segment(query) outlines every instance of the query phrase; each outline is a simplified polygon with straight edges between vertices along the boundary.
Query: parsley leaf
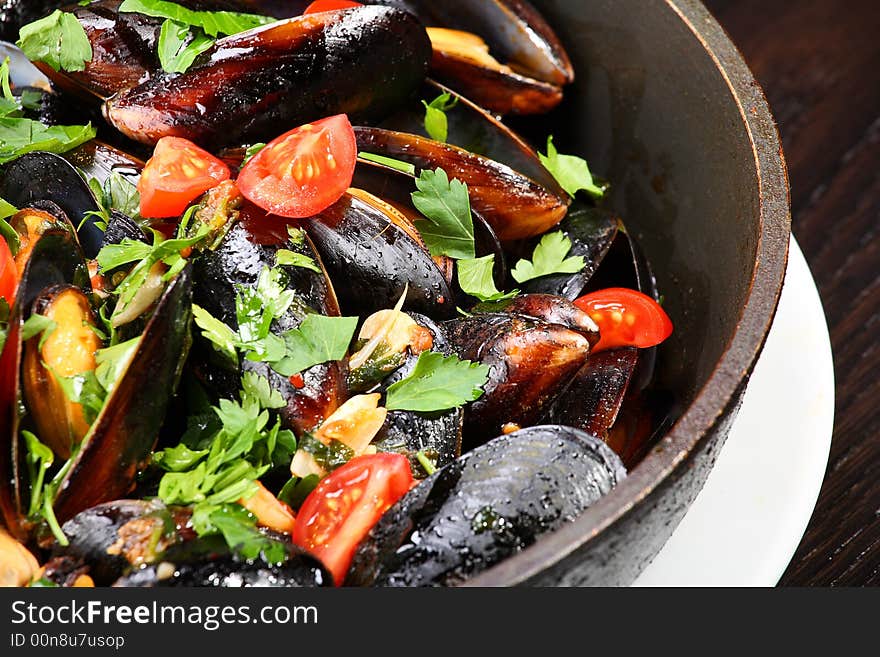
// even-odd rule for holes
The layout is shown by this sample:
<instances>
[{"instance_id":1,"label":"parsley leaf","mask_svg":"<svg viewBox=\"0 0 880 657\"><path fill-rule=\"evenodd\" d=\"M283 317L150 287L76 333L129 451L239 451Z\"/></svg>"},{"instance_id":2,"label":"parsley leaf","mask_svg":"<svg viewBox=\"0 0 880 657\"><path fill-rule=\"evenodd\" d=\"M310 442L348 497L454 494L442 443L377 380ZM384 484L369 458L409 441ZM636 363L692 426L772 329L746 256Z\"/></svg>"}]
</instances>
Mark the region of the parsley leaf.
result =
<instances>
[{"instance_id":1,"label":"parsley leaf","mask_svg":"<svg viewBox=\"0 0 880 657\"><path fill-rule=\"evenodd\" d=\"M276 264L279 266L293 266L308 269L318 273L323 273L321 269L312 258L304 254L297 253L286 249L279 249L276 254Z\"/></svg>"},{"instance_id":2,"label":"parsley leaf","mask_svg":"<svg viewBox=\"0 0 880 657\"><path fill-rule=\"evenodd\" d=\"M571 240L560 231L544 235L534 252L532 262L521 259L511 273L512 277L519 283L524 283L531 280L552 274L571 273L579 273L586 265L583 256L566 257L570 251L572 246Z\"/></svg>"},{"instance_id":3,"label":"parsley leaf","mask_svg":"<svg viewBox=\"0 0 880 657\"><path fill-rule=\"evenodd\" d=\"M90 123L84 126L54 126L48 127L37 121L24 118L16 118L9 116L0 117L0 165L10 162L27 153L35 151L45 151L59 154L64 153L96 137L96 131Z\"/></svg>"},{"instance_id":4,"label":"parsley leaf","mask_svg":"<svg viewBox=\"0 0 880 657\"><path fill-rule=\"evenodd\" d=\"M210 37L216 37L220 35L232 35L264 25L277 22L277 19L260 15L223 11L199 11L191 10L176 3L163 0L124 0L117 11L121 12L138 13L153 17L170 19L188 26L199 27Z\"/></svg>"},{"instance_id":5,"label":"parsley leaf","mask_svg":"<svg viewBox=\"0 0 880 657\"><path fill-rule=\"evenodd\" d=\"M216 349L233 363L238 365L238 358L236 347L238 337L234 331L221 321L213 317L210 313L200 306L193 304L193 317L196 324L202 331L203 337L212 343Z\"/></svg>"},{"instance_id":6,"label":"parsley leaf","mask_svg":"<svg viewBox=\"0 0 880 657\"><path fill-rule=\"evenodd\" d=\"M240 168L243 168L245 164L246 164L264 148L265 148L267 144L262 142L258 142L247 147L245 151L243 160Z\"/></svg>"},{"instance_id":7,"label":"parsley leaf","mask_svg":"<svg viewBox=\"0 0 880 657\"><path fill-rule=\"evenodd\" d=\"M311 313L302 323L299 328L289 331L284 335L288 353L285 358L272 364L272 368L284 377L305 371L314 366L327 362L344 359L360 319L356 317L327 317Z\"/></svg>"},{"instance_id":8,"label":"parsley leaf","mask_svg":"<svg viewBox=\"0 0 880 657\"><path fill-rule=\"evenodd\" d=\"M34 313L23 324L21 330L21 338L22 342L26 341L43 332L43 341L57 328L57 323L45 316Z\"/></svg>"},{"instance_id":9,"label":"parsley leaf","mask_svg":"<svg viewBox=\"0 0 880 657\"><path fill-rule=\"evenodd\" d=\"M482 258L459 260L457 264L459 285L466 294L473 296L484 302L492 302L508 300L514 298L519 294L519 290L514 290L508 293L499 292L495 284L493 273L495 261L495 255L489 255Z\"/></svg>"},{"instance_id":10,"label":"parsley leaf","mask_svg":"<svg viewBox=\"0 0 880 657\"><path fill-rule=\"evenodd\" d=\"M445 255L457 259L471 259L475 257L474 234L473 222L467 185L459 180L450 181L445 171L439 168L433 171L423 170L416 182L418 190L411 195L415 207L428 219L416 221L416 226L433 256Z\"/></svg>"},{"instance_id":11,"label":"parsley leaf","mask_svg":"<svg viewBox=\"0 0 880 657\"><path fill-rule=\"evenodd\" d=\"M448 92L444 92L430 103L423 101L422 102L426 109L426 114L424 122L425 129L427 133L433 140L445 143L448 138L448 118L445 113L458 106L459 99Z\"/></svg>"},{"instance_id":12,"label":"parsley leaf","mask_svg":"<svg viewBox=\"0 0 880 657\"><path fill-rule=\"evenodd\" d=\"M446 357L437 352L422 352L411 375L389 387L385 406L389 410L407 410L421 412L432 412L456 408L480 398L484 392L482 388L488 381L489 367L481 364L459 359L455 356Z\"/></svg>"},{"instance_id":13,"label":"parsley leaf","mask_svg":"<svg viewBox=\"0 0 880 657\"><path fill-rule=\"evenodd\" d=\"M268 380L264 377L252 372L246 372L242 378L242 383L243 391L246 395L258 400L261 406L266 409L277 409L286 407L286 403L281 394L276 390L272 389Z\"/></svg>"},{"instance_id":14,"label":"parsley leaf","mask_svg":"<svg viewBox=\"0 0 880 657\"><path fill-rule=\"evenodd\" d=\"M413 164L385 156L363 152L357 153L360 159L382 165L409 175L415 176L416 169Z\"/></svg>"},{"instance_id":15,"label":"parsley leaf","mask_svg":"<svg viewBox=\"0 0 880 657\"><path fill-rule=\"evenodd\" d=\"M197 57L208 49L214 44L214 40L198 30L191 31L189 26L167 18L162 26L158 42L158 55L163 70L169 73L184 73L191 67Z\"/></svg>"},{"instance_id":16,"label":"parsley leaf","mask_svg":"<svg viewBox=\"0 0 880 657\"><path fill-rule=\"evenodd\" d=\"M56 71L76 72L85 70L85 64L93 58L93 50L85 30L73 14L56 10L52 14L22 27L17 45L31 61L42 62L48 65Z\"/></svg>"},{"instance_id":17,"label":"parsley leaf","mask_svg":"<svg viewBox=\"0 0 880 657\"><path fill-rule=\"evenodd\" d=\"M538 153L540 159L545 168L551 173L560 185L570 196L574 197L578 191L583 190L598 200L604 197L605 191L595 183L586 160L575 156L559 154L553 142L553 137L549 136L547 146L547 155Z\"/></svg>"}]
</instances>

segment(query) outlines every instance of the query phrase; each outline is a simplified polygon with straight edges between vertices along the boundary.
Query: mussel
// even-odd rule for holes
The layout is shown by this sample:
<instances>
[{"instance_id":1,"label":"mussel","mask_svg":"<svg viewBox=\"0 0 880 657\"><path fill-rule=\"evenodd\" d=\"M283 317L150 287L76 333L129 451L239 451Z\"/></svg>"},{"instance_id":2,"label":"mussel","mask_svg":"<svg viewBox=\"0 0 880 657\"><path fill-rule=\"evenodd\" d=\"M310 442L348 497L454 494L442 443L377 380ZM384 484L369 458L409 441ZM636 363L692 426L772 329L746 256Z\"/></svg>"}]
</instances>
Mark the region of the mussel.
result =
<instances>
[{"instance_id":1,"label":"mussel","mask_svg":"<svg viewBox=\"0 0 880 657\"><path fill-rule=\"evenodd\" d=\"M508 166L453 146L414 135L369 127L355 127L360 151L394 158L414 165L417 170L440 168L447 172L450 179L457 179L467 184L472 206L491 226L502 241L523 239L543 234L556 225L565 217L571 199L556 186L549 188L524 176Z\"/></svg>"},{"instance_id":2,"label":"mussel","mask_svg":"<svg viewBox=\"0 0 880 657\"><path fill-rule=\"evenodd\" d=\"M46 152L31 152L6 165L0 180L0 197L18 208L28 208L39 202L48 200L56 204L78 229L79 239L88 258L96 257L103 239L103 231L95 225L95 213L99 212L99 206L93 193L82 176L71 163L61 156Z\"/></svg>"},{"instance_id":3,"label":"mussel","mask_svg":"<svg viewBox=\"0 0 880 657\"><path fill-rule=\"evenodd\" d=\"M418 233L408 220L378 198L356 193L348 193L338 202L312 219L305 221L303 226L320 252L331 279L343 282L338 289L340 303L345 314L367 315L393 306L406 291L405 309L443 319L454 315L454 298L447 279L441 271L422 242Z\"/></svg>"},{"instance_id":4,"label":"mussel","mask_svg":"<svg viewBox=\"0 0 880 657\"><path fill-rule=\"evenodd\" d=\"M499 302L478 304L471 311L475 313L502 313L532 318L550 324L557 324L579 333L588 338L591 348L599 342L599 328L588 314L563 297L547 294L527 294L518 296L512 299Z\"/></svg>"},{"instance_id":5,"label":"mussel","mask_svg":"<svg viewBox=\"0 0 880 657\"><path fill-rule=\"evenodd\" d=\"M420 452L438 467L444 467L461 455L464 411L460 408L431 413L393 410L388 412L386 422L374 446L381 451L401 453L409 458L414 472L419 473L423 468L416 457ZM432 337L431 350L449 356L453 351L442 326L423 316L414 313L413 318L420 326L428 329ZM386 391L392 385L412 374L418 360L418 355L410 353L403 364L382 382L381 389Z\"/></svg>"},{"instance_id":6,"label":"mussel","mask_svg":"<svg viewBox=\"0 0 880 657\"><path fill-rule=\"evenodd\" d=\"M425 76L431 47L423 27L409 13L382 7L365 7L344 12L327 12L287 20L219 40L184 74L157 73L144 83L114 96L105 104L105 114L110 123L133 140L151 144L168 135L184 137L210 148L272 139L286 129L334 114L346 113L355 121L377 120L388 114L419 87Z\"/></svg>"},{"instance_id":7,"label":"mussel","mask_svg":"<svg viewBox=\"0 0 880 657\"><path fill-rule=\"evenodd\" d=\"M558 426L536 426L497 438L465 455L419 484L384 515L358 547L344 583L348 585L411 586L457 585L535 542L541 536L573 520L626 476L619 458L601 440L575 429Z\"/></svg>"},{"instance_id":8,"label":"mussel","mask_svg":"<svg viewBox=\"0 0 880 657\"><path fill-rule=\"evenodd\" d=\"M50 427L47 437L59 457L71 456L52 503L57 517L62 522L84 509L127 493L154 445L189 345L191 276L185 268L166 288L151 313L143 333L131 346L127 363L120 363L120 372L101 409L74 451L71 447L71 434L66 427ZM47 373L42 370L42 359L47 357L46 349L29 343L26 350L20 335L23 323L34 312L46 310L60 292L73 302L56 319L62 331L88 342L84 328L76 326L77 318L84 319L83 298L75 289L90 291L88 272L72 226L59 218L59 224L68 228L46 230L32 246L20 282L9 333L0 362L4 383L0 400L0 466L0 503L7 528L21 536L27 523L24 502L26 487L21 465L24 453L18 429L39 427L39 422L52 424L45 413ZM64 411L62 421L78 415L68 400L56 400ZM49 366L66 358L63 353L49 359ZM22 419L18 412L20 399L27 412Z\"/></svg>"},{"instance_id":9,"label":"mussel","mask_svg":"<svg viewBox=\"0 0 880 657\"><path fill-rule=\"evenodd\" d=\"M284 315L273 323L273 331L279 334L298 327L310 311L329 316L340 316L339 304L318 252L307 235L301 234L295 241L287 232L287 227L281 223L278 235L271 232L279 226L278 222L255 208L247 206L242 209L242 218L232 226L217 248L203 253L195 262L195 303L231 327L237 328L235 299L239 287L256 288L263 269L276 267L278 250L287 249L311 258L322 269L320 273L302 267L282 266L289 290L295 292L295 301ZM281 393L288 405L279 412L286 426L300 432L312 430L331 414L347 397L343 370L337 362L318 365L302 373L302 385L298 387L265 364L244 360L240 367L247 371L253 371L267 378L273 388ZM238 393L240 382L240 368L214 364L203 358L196 366L199 376L213 394L230 397Z\"/></svg>"},{"instance_id":10,"label":"mussel","mask_svg":"<svg viewBox=\"0 0 880 657\"><path fill-rule=\"evenodd\" d=\"M453 320L443 324L453 348L460 358L479 362L490 367L489 378L482 397L468 406L465 413L465 445L472 446L487 436L499 435L506 427L522 427L531 425L540 417L546 407L570 381L572 376L586 363L590 349L590 340L581 333L557 324L549 324L518 315L498 314L485 314Z\"/></svg>"}]
</instances>

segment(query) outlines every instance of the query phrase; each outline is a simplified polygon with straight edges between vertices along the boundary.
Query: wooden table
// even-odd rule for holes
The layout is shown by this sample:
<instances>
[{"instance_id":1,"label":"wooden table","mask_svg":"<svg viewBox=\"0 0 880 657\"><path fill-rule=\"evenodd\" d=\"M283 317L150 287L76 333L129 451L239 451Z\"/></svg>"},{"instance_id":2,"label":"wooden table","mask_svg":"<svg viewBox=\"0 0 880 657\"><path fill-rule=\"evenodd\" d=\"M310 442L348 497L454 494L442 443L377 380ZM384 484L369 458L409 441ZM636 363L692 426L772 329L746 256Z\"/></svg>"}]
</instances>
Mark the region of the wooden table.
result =
<instances>
[{"instance_id":1,"label":"wooden table","mask_svg":"<svg viewBox=\"0 0 880 657\"><path fill-rule=\"evenodd\" d=\"M809 529L780 584L786 585L855 586L880 584L880 286L880 1L870 0L704 0L706 4L731 35L764 89L779 124L789 168L792 190L793 231L811 267L826 310L834 354L837 383L835 428L827 476Z\"/></svg>"}]
</instances>

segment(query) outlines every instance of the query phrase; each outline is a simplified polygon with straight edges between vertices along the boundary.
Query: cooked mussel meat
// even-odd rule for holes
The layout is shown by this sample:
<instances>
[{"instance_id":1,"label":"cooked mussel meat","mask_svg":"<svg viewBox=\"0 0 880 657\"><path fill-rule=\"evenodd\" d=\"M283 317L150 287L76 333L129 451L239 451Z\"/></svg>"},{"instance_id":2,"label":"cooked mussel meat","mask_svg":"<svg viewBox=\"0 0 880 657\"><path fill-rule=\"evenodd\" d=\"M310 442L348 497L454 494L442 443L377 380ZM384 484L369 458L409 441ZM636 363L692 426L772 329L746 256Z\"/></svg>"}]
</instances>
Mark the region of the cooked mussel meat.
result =
<instances>
[{"instance_id":1,"label":"cooked mussel meat","mask_svg":"<svg viewBox=\"0 0 880 657\"><path fill-rule=\"evenodd\" d=\"M286 126L290 128L334 114L347 113L353 121L376 120L388 114L419 87L425 76L431 48L423 27L408 13L384 7L366 7L344 12L327 12L286 20L217 41L185 74L156 73L149 81L113 97L105 106L106 119L128 137L152 145L165 135L184 137L211 148L272 139Z\"/></svg>"},{"instance_id":2,"label":"cooked mussel meat","mask_svg":"<svg viewBox=\"0 0 880 657\"><path fill-rule=\"evenodd\" d=\"M62 388L62 383L94 372L97 366L95 354L103 345L96 332L97 325L89 299L81 288L69 285L49 288L35 300L33 312L43 316L53 323L53 329L45 335L36 336L28 340L25 346L22 378L25 402L31 413L41 440L59 457L66 460L70 457L72 449L85 438L91 424L81 403L70 401L68 393Z\"/></svg>"},{"instance_id":3,"label":"cooked mussel meat","mask_svg":"<svg viewBox=\"0 0 880 657\"><path fill-rule=\"evenodd\" d=\"M345 581L346 585L413 586L457 585L535 542L540 536L570 522L622 480L626 473L619 459L601 440L575 429L558 426L536 426L494 439L435 473L410 492L382 517L358 548Z\"/></svg>"}]
</instances>

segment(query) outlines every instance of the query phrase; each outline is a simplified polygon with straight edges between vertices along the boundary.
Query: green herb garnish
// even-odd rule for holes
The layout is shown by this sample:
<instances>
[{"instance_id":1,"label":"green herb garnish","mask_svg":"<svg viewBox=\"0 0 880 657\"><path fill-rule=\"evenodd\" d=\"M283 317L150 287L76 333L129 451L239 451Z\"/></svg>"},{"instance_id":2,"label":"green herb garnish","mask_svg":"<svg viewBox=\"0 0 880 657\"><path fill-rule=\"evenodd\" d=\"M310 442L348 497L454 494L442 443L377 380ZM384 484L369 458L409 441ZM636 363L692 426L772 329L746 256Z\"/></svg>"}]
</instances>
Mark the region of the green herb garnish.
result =
<instances>
[{"instance_id":1,"label":"green herb garnish","mask_svg":"<svg viewBox=\"0 0 880 657\"><path fill-rule=\"evenodd\" d=\"M318 273L323 273L321 269L317 264L314 259L304 254L298 253L285 249L280 249L276 254L276 264L279 266L293 266L308 269Z\"/></svg>"},{"instance_id":2,"label":"green herb garnish","mask_svg":"<svg viewBox=\"0 0 880 657\"><path fill-rule=\"evenodd\" d=\"M445 92L429 103L422 101L426 109L426 114L424 122L425 129L427 133L433 140L445 143L448 138L448 118L446 113L458 105L459 99L448 92Z\"/></svg>"},{"instance_id":3,"label":"green herb garnish","mask_svg":"<svg viewBox=\"0 0 880 657\"><path fill-rule=\"evenodd\" d=\"M605 190L596 184L590 171L588 163L583 159L575 156L559 154L553 142L553 137L549 136L547 146L547 155L538 153L540 159L545 168L551 173L560 185L570 196L574 197L578 191L585 191L596 199L601 199L605 195Z\"/></svg>"},{"instance_id":4,"label":"green herb garnish","mask_svg":"<svg viewBox=\"0 0 880 657\"><path fill-rule=\"evenodd\" d=\"M495 263L495 255L489 255L485 257L458 261L457 266L459 286L465 293L475 297L484 302L494 302L508 300L514 298L520 293L517 289L507 293L499 292L495 284L493 272Z\"/></svg>"},{"instance_id":5,"label":"green herb garnish","mask_svg":"<svg viewBox=\"0 0 880 657\"><path fill-rule=\"evenodd\" d=\"M524 283L528 281L548 275L568 273L572 274L580 272L586 265L584 258L580 256L567 257L572 247L572 241L560 231L544 235L534 252L532 261L521 259L511 273L512 277L519 283Z\"/></svg>"},{"instance_id":6,"label":"green herb garnish","mask_svg":"<svg viewBox=\"0 0 880 657\"><path fill-rule=\"evenodd\" d=\"M345 357L356 330L359 319L355 317L329 317L313 314L307 317L298 328L287 332L284 337L287 347L287 354L285 358L272 364L272 368L281 375L288 376L308 370L312 367L326 362L337 361Z\"/></svg>"},{"instance_id":7,"label":"green herb garnish","mask_svg":"<svg viewBox=\"0 0 880 657\"><path fill-rule=\"evenodd\" d=\"M415 206L427 219L416 221L416 226L433 256L445 255L457 259L471 259L475 257L474 228L467 185L459 180L450 181L445 171L439 168L433 171L423 170L416 182L418 190L411 195Z\"/></svg>"},{"instance_id":8,"label":"green herb garnish","mask_svg":"<svg viewBox=\"0 0 880 657\"><path fill-rule=\"evenodd\" d=\"M85 64L93 58L93 50L85 30L73 14L56 9L52 14L22 27L17 45L31 61L45 63L56 71L76 72L85 70Z\"/></svg>"},{"instance_id":9,"label":"green herb garnish","mask_svg":"<svg viewBox=\"0 0 880 657\"><path fill-rule=\"evenodd\" d=\"M261 15L223 11L197 11L189 9L176 3L163 0L124 0L117 11L121 12L138 13L157 18L169 19L185 25L200 28L210 37L216 37L220 35L232 35L275 22L277 19Z\"/></svg>"},{"instance_id":10,"label":"green herb garnish","mask_svg":"<svg viewBox=\"0 0 880 657\"><path fill-rule=\"evenodd\" d=\"M432 412L456 408L480 398L484 392L482 388L488 381L489 367L481 364L459 359L455 356L446 357L437 352L422 352L411 375L389 387L385 405L388 410L407 410L421 412Z\"/></svg>"},{"instance_id":11,"label":"green herb garnish","mask_svg":"<svg viewBox=\"0 0 880 657\"><path fill-rule=\"evenodd\" d=\"M199 30L191 31L189 26L167 18L162 26L158 43L158 56L163 70L169 73L184 73L190 68L198 56L213 46L214 40Z\"/></svg>"},{"instance_id":12,"label":"green herb garnish","mask_svg":"<svg viewBox=\"0 0 880 657\"><path fill-rule=\"evenodd\" d=\"M365 152L361 152L357 154L360 159L382 165L409 175L415 176L416 169L413 164L385 156Z\"/></svg>"}]
</instances>

